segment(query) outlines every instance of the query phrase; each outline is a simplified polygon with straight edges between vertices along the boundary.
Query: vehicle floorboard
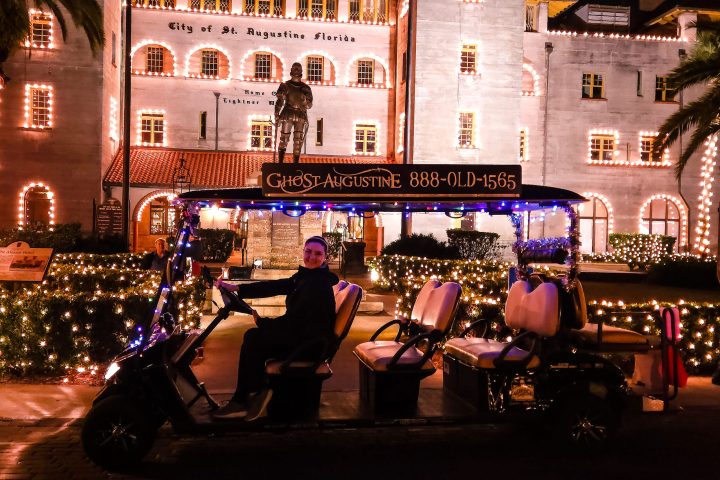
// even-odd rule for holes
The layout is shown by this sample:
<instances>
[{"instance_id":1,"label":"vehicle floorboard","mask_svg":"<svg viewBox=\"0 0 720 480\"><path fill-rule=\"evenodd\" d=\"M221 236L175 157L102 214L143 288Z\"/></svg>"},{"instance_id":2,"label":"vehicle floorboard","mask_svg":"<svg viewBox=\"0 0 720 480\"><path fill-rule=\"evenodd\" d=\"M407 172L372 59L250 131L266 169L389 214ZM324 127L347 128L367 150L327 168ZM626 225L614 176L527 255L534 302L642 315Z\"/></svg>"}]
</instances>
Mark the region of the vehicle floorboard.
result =
<instances>
[{"instance_id":1,"label":"vehicle floorboard","mask_svg":"<svg viewBox=\"0 0 720 480\"><path fill-rule=\"evenodd\" d=\"M242 420L233 420L213 421L210 408L205 401L199 401L192 407L191 412L196 422L195 428L199 430L223 430L223 424L226 431L247 430L260 430L314 428L356 428L377 426L449 424L456 423L471 423L487 421L488 415L479 415L473 407L458 398L446 393L441 389L421 389L416 410L412 412L386 412L373 414L372 410L361 402L358 390L322 392L319 412L313 416L289 420L266 418L253 422L246 422ZM213 399L221 403L229 399L229 394L216 394Z\"/></svg>"}]
</instances>

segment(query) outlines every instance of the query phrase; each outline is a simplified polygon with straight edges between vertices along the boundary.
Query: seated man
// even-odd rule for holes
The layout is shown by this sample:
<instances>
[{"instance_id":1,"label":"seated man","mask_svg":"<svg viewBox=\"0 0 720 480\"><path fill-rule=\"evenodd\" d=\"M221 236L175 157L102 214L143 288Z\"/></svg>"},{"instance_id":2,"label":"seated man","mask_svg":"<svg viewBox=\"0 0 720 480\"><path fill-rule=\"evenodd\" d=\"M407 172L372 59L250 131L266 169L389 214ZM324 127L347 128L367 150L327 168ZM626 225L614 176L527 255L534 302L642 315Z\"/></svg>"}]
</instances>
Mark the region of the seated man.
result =
<instances>
[{"instance_id":1,"label":"seated man","mask_svg":"<svg viewBox=\"0 0 720 480\"><path fill-rule=\"evenodd\" d=\"M309 340L320 338L334 341L335 301L332 287L340 281L337 276L329 271L327 264L327 243L323 237L314 236L307 239L304 245L303 258L304 263L292 277L286 279L262 281L235 286L218 280L217 285L237 292L240 298L260 298L286 294L286 314L276 318L263 318L253 311L256 327L246 331L241 349L236 391L228 404L218 410L213 416L217 419L229 419L244 418L249 421L263 416L272 394L265 386L265 362L271 358L281 358L288 355L300 345ZM252 403L252 412L248 413L248 403Z\"/></svg>"}]
</instances>

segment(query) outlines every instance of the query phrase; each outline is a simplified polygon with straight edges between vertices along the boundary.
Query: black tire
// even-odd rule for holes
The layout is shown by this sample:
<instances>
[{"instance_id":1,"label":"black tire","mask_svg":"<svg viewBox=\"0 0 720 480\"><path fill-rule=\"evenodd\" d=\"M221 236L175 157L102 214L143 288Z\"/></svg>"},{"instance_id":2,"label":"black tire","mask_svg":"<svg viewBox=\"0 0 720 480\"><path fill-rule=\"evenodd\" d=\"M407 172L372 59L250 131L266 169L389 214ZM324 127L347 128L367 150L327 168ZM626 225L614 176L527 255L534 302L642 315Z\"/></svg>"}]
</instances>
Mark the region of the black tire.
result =
<instances>
[{"instance_id":1,"label":"black tire","mask_svg":"<svg viewBox=\"0 0 720 480\"><path fill-rule=\"evenodd\" d=\"M82 444L86 454L95 464L110 470L125 470L138 464L150 450L155 440L157 429L136 400L126 395L113 395L94 405L85 418L81 435Z\"/></svg>"},{"instance_id":2,"label":"black tire","mask_svg":"<svg viewBox=\"0 0 720 480\"><path fill-rule=\"evenodd\" d=\"M589 393L577 393L565 397L555 405L551 419L552 423L551 427L557 440L572 447L585 450L599 450L605 448L617 432L620 421L620 411L612 402Z\"/></svg>"}]
</instances>

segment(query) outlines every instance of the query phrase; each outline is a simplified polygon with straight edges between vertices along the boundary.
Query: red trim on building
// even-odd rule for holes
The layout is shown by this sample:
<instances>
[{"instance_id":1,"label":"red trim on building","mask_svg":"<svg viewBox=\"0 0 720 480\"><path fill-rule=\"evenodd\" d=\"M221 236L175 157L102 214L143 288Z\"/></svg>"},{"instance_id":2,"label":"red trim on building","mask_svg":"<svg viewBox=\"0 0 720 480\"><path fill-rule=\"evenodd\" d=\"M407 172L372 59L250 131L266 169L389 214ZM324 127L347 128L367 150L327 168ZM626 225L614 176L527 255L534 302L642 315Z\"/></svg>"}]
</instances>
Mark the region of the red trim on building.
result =
<instances>
[{"instance_id":1,"label":"red trim on building","mask_svg":"<svg viewBox=\"0 0 720 480\"><path fill-rule=\"evenodd\" d=\"M131 147L130 158L130 185L134 187L171 187L173 183L173 173L180 163L180 158L185 159L185 167L189 169L192 189L201 188L241 187L247 185L247 180L252 173L259 172L263 163L272 162L273 158L272 152L244 152L193 150L149 147ZM385 157L337 156L302 155L301 163L336 163L353 164L376 163L395 163ZM103 182L106 186L122 185L122 149L120 149L106 172Z\"/></svg>"}]
</instances>

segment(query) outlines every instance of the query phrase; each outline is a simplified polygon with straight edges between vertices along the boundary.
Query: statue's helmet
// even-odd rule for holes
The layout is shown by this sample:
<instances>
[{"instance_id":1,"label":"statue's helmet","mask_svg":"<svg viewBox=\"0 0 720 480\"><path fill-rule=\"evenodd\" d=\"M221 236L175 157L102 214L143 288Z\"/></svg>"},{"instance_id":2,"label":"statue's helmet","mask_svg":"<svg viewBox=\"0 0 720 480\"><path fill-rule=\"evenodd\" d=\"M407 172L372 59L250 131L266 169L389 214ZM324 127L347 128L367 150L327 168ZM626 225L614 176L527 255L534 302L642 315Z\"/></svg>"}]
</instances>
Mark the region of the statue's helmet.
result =
<instances>
[{"instance_id":1,"label":"statue's helmet","mask_svg":"<svg viewBox=\"0 0 720 480\"><path fill-rule=\"evenodd\" d=\"M290 75L292 77L297 77L302 78L303 72L302 64L296 62L291 66Z\"/></svg>"}]
</instances>

